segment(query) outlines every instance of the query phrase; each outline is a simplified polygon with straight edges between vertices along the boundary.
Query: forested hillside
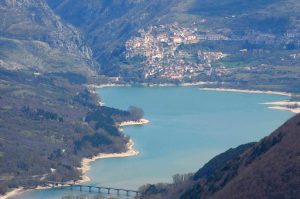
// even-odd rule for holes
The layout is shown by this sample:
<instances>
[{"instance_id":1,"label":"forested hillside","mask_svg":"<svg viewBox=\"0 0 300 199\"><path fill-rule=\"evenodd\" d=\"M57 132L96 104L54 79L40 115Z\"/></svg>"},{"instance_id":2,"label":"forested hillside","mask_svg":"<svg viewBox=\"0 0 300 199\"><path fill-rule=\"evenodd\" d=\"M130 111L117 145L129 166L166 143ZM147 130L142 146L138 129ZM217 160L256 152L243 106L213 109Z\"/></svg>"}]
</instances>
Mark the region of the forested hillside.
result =
<instances>
[{"instance_id":1,"label":"forested hillside","mask_svg":"<svg viewBox=\"0 0 300 199\"><path fill-rule=\"evenodd\" d=\"M43 185L45 181L50 180L61 181L78 180L82 173L76 168L80 167L82 157L91 157L101 152L106 153L127 151L126 145L129 138L119 131L117 124L122 121L127 121L136 116L127 111L123 111L103 106L99 106L98 97L88 91L76 78L70 79L56 75L40 76L35 76L30 73L19 73L0 69L0 90L1 94L0 99L0 136L0 193L4 193L11 188L15 188L19 186L28 187L39 185ZM70 73L68 77L73 77Z\"/></svg>"},{"instance_id":2,"label":"forested hillside","mask_svg":"<svg viewBox=\"0 0 300 199\"><path fill-rule=\"evenodd\" d=\"M0 194L17 187L29 188L44 184L48 180L67 181L80 179L81 173L79 169L82 157L90 157L101 152L121 152L127 150L126 145L129 138L119 131L117 123L136 117L128 111L123 111L99 105L100 98L89 91L86 85L94 81L105 80L105 78L99 76L96 62L92 59L92 51L85 43L84 39L79 30L64 21L54 13L44 0L6 0L0 2L0 99Z\"/></svg>"}]
</instances>

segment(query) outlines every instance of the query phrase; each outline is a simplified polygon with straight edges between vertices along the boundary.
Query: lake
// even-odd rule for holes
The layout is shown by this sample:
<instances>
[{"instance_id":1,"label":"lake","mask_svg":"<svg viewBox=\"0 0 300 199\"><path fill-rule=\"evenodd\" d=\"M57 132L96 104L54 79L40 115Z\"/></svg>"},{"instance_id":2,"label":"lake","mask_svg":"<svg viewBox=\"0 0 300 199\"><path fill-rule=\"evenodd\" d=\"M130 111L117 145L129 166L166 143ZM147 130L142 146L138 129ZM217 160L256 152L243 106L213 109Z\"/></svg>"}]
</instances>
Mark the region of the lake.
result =
<instances>
[{"instance_id":1,"label":"lake","mask_svg":"<svg viewBox=\"0 0 300 199\"><path fill-rule=\"evenodd\" d=\"M141 153L136 157L114 159L104 159L93 162L91 169L88 174L93 181L87 184L109 186L123 188L136 189L140 186L147 183L170 182L173 174L195 172L209 160L216 155L238 145L259 140L270 133L294 114L288 112L269 109L267 105L261 103L265 102L286 100L288 97L275 95L242 93L234 92L200 91L197 86L185 87L177 87L117 87L103 88L97 91L106 105L122 109L126 109L131 105L143 108L146 118L151 122L144 126L136 126L126 127L124 133L132 138L135 143L135 148ZM16 197L16 199L33 199L37 198L52 199L57 199L72 192L57 190L41 190L37 191L31 191ZM73 191L74 195L79 193Z\"/></svg>"}]
</instances>

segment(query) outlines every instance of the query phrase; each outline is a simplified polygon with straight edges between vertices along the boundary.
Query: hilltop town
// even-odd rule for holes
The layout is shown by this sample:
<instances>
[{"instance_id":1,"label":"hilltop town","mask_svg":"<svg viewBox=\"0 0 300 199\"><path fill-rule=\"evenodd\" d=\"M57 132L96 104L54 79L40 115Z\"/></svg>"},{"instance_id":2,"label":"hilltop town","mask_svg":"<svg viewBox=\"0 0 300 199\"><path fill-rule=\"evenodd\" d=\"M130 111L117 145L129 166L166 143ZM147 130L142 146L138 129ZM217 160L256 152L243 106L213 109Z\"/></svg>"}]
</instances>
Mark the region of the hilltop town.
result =
<instances>
[{"instance_id":1,"label":"hilltop town","mask_svg":"<svg viewBox=\"0 0 300 199\"><path fill-rule=\"evenodd\" d=\"M138 36L131 37L126 43L126 59L135 61L138 64L143 65L143 75L145 79L155 78L166 79L177 79L190 78L196 75L203 74L210 76L213 74L220 76L226 72L225 67L212 67L212 62L221 59L227 55L219 51L215 52L199 50L195 52L190 52L183 47L185 45L190 45L195 44L203 40L224 40L229 39L222 35L210 33L200 34L197 28L180 27L177 22L173 24L155 26L151 26L147 29L140 29L138 32Z\"/></svg>"},{"instance_id":2,"label":"hilltop town","mask_svg":"<svg viewBox=\"0 0 300 199\"><path fill-rule=\"evenodd\" d=\"M251 71L254 72L275 64L279 62L284 65L288 65L299 61L299 52L287 54L282 53L277 56L271 56L269 55L272 50L274 45L279 49L291 49L299 45L299 34L295 32L288 32L279 36L269 33L264 33L257 31L249 31L242 35L234 34L228 29L222 29L215 31L198 28L207 23L203 18L198 24L195 22L185 27L176 22L171 24L153 25L146 28L139 29L136 35L126 41L124 56L130 65L134 65L140 72L143 79L151 81L155 79L164 80L177 80L182 81L194 79L211 78L221 78L232 74ZM214 50L200 46L205 42L215 46ZM229 51L225 48L228 43L233 46ZM261 62L251 62L254 58ZM265 57L265 59L257 59L260 57ZM239 59L239 62L234 61ZM291 62L288 60L295 60Z\"/></svg>"}]
</instances>

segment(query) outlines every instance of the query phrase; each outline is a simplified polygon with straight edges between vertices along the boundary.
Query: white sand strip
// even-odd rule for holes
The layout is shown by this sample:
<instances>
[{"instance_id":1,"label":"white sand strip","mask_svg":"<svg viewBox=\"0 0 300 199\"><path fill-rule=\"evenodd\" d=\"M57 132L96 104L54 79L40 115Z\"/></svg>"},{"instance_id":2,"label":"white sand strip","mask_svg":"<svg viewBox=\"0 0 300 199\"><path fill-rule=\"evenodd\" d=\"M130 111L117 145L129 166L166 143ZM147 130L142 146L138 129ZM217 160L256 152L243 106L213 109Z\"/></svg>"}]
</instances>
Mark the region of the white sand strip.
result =
<instances>
[{"instance_id":1,"label":"white sand strip","mask_svg":"<svg viewBox=\"0 0 300 199\"><path fill-rule=\"evenodd\" d=\"M120 123L119 126L122 126L120 127L125 126L140 125L144 125L149 123L150 121L146 119L142 118L144 119L142 119L135 121L125 121Z\"/></svg>"},{"instance_id":2,"label":"white sand strip","mask_svg":"<svg viewBox=\"0 0 300 199\"><path fill-rule=\"evenodd\" d=\"M253 90L234 89L220 88L199 88L199 90L208 91L212 91L229 92L234 92L247 93L260 94L264 94L279 95L288 96L292 96L292 94L290 93L285 92L269 91Z\"/></svg>"},{"instance_id":3,"label":"white sand strip","mask_svg":"<svg viewBox=\"0 0 300 199\"><path fill-rule=\"evenodd\" d=\"M100 159L111 158L122 158L126 157L135 156L139 154L139 152L135 149L134 148L134 142L130 139L127 145L127 151L122 153L108 153L110 154L105 153L101 153L96 156L95 156L92 158L83 158L81 163L82 165L83 166L79 169L82 171L83 175L81 180L77 181L77 183L82 183L89 182L90 180L90 178L85 174L90 170L91 166L91 163L96 160Z\"/></svg>"}]
</instances>

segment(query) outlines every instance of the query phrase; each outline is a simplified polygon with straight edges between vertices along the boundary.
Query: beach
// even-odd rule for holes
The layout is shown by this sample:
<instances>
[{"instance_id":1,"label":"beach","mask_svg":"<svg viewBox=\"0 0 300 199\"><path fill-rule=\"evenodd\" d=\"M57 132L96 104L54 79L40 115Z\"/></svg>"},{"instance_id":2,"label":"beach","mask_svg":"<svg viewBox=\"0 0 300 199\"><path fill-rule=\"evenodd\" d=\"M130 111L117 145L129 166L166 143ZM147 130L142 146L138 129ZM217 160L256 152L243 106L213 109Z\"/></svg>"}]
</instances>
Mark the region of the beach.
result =
<instances>
[{"instance_id":1,"label":"beach","mask_svg":"<svg viewBox=\"0 0 300 199\"><path fill-rule=\"evenodd\" d=\"M15 189L14 189L6 193L5 195L1 196L0 195L0 199L9 199L11 197L15 196L24 192L25 191L24 188L17 188Z\"/></svg>"},{"instance_id":2,"label":"beach","mask_svg":"<svg viewBox=\"0 0 300 199\"><path fill-rule=\"evenodd\" d=\"M293 113L300 113L300 102L294 101L279 101L277 102L268 102L262 103L260 104L272 105L267 108L273 109L287 111L289 111ZM230 92L249 93L257 94L261 94L278 95L287 96L291 97L293 95L290 93L285 92L269 91L251 90L234 89L218 88L199 88L199 90L207 91L211 91ZM296 105L295 106L295 107L292 106Z\"/></svg>"},{"instance_id":3,"label":"beach","mask_svg":"<svg viewBox=\"0 0 300 199\"><path fill-rule=\"evenodd\" d=\"M246 90L241 89L237 89L223 88L199 88L199 90L206 91L212 91L229 92L236 92L245 93L262 94L279 95L286 96L290 96L288 97L292 96L292 94L287 92L270 91L255 90L251 90L245 89Z\"/></svg>"},{"instance_id":4,"label":"beach","mask_svg":"<svg viewBox=\"0 0 300 199\"><path fill-rule=\"evenodd\" d=\"M97 89L111 87L121 87L132 86L129 84L116 84L110 83L112 84L91 84L87 85L87 87L94 90Z\"/></svg>"},{"instance_id":5,"label":"beach","mask_svg":"<svg viewBox=\"0 0 300 199\"><path fill-rule=\"evenodd\" d=\"M126 146L127 150L126 152L118 153L100 153L97 155L91 158L83 158L81 162L81 166L82 165L79 169L82 173L82 179L77 181L77 183L85 183L90 181L91 179L86 175L88 171L89 171L91 167L91 163L95 161L100 159L111 158L121 158L135 156L139 154L139 150L138 152L134 147L134 143L132 139L130 139ZM144 125L149 123L150 121L144 118L141 119L137 121L128 121L122 122L118 125L121 127L125 126L140 125ZM121 131L124 131L122 130L124 129L120 128Z\"/></svg>"},{"instance_id":6,"label":"beach","mask_svg":"<svg viewBox=\"0 0 300 199\"><path fill-rule=\"evenodd\" d=\"M300 113L300 102L298 101L280 101L276 102L272 102L260 103L262 104L271 105L268 108L272 109L288 111L295 113Z\"/></svg>"},{"instance_id":7,"label":"beach","mask_svg":"<svg viewBox=\"0 0 300 199\"><path fill-rule=\"evenodd\" d=\"M85 174L90 170L91 166L91 163L99 159L112 158L121 158L135 156L139 154L139 150L138 152L134 147L134 143L132 139L129 139L129 141L126 146L127 150L126 152L118 153L100 153L97 155L91 158L83 158L81 162L81 166L82 165L79 169L82 173L82 179L77 181L77 183L85 183L90 181L91 179ZM144 118L141 119L137 121L128 121L122 122L118 125L121 127L125 126L140 125L148 124L150 121ZM124 129L120 128L121 131L124 131L122 130Z\"/></svg>"},{"instance_id":8,"label":"beach","mask_svg":"<svg viewBox=\"0 0 300 199\"><path fill-rule=\"evenodd\" d=\"M144 83L138 84L135 86L152 87L161 87L178 86L185 86L183 87L192 86L196 86L211 85L216 84L216 82L212 82L200 81L199 82L189 83L182 83L178 84L170 83L164 83L152 84ZM101 84L103 85L91 84L87 85L87 86L91 91L91 92L95 93L95 90L98 89L112 87L130 87L133 85L127 84L120 84L114 83L116 84Z\"/></svg>"},{"instance_id":9,"label":"beach","mask_svg":"<svg viewBox=\"0 0 300 199\"><path fill-rule=\"evenodd\" d=\"M91 163L99 159L112 158L122 158L126 157L135 156L139 154L139 153L134 147L134 143L131 138L127 144L127 151L122 153L101 153L91 158L83 158L81 164L82 162L82 166L83 167L79 168L82 172L83 175L81 180L80 180L75 183L82 183L89 182L90 180L90 178L85 174L90 170L91 166Z\"/></svg>"},{"instance_id":10,"label":"beach","mask_svg":"<svg viewBox=\"0 0 300 199\"><path fill-rule=\"evenodd\" d=\"M139 125L144 125L149 123L149 120L142 118L144 119L142 119L135 121L125 121L120 123L119 126L122 127L126 126Z\"/></svg>"}]
</instances>

